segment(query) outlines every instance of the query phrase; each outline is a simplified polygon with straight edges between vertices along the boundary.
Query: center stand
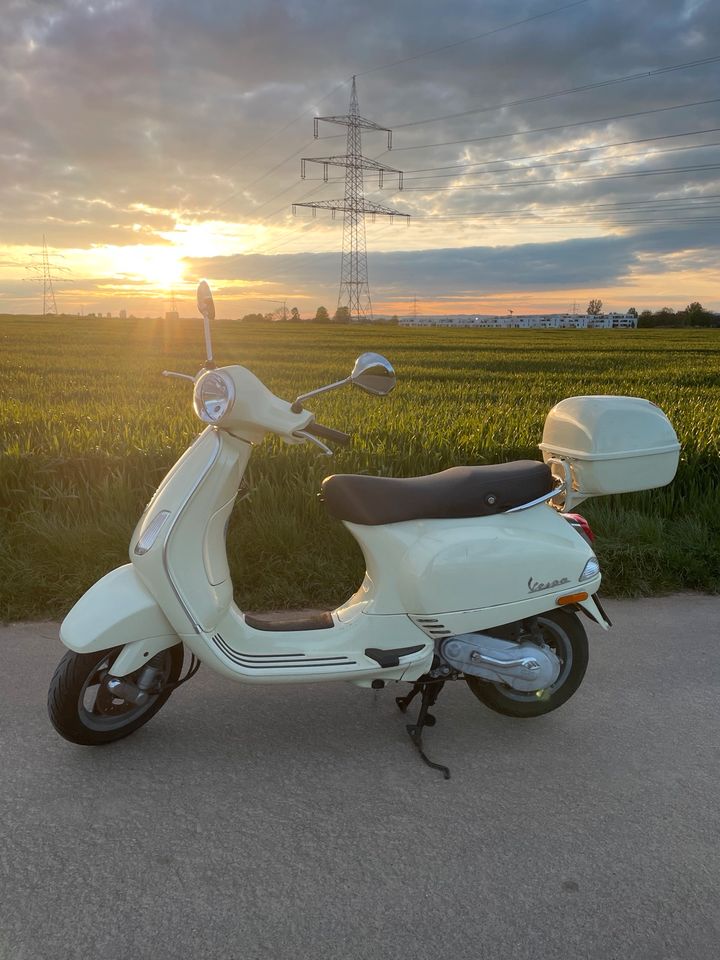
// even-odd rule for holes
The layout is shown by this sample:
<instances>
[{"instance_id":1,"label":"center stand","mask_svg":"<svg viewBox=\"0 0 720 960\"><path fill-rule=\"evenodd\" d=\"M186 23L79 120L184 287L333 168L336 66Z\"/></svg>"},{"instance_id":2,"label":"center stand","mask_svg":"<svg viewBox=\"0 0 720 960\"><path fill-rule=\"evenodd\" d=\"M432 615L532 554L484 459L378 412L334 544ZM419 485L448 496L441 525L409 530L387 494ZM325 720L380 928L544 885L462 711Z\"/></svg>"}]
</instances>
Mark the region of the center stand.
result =
<instances>
[{"instance_id":1,"label":"center stand","mask_svg":"<svg viewBox=\"0 0 720 960\"><path fill-rule=\"evenodd\" d=\"M445 683L445 679L433 679L427 674L428 679L419 678L408 695L404 697L397 697L395 701L402 713L406 713L408 707L417 694L421 693L421 704L416 723L406 725L406 729L424 762L429 766L442 772L445 780L450 779L450 772L448 767L431 761L423 751L422 736L423 728L427 726L434 726L436 722L436 717L428 712L430 707L434 705Z\"/></svg>"}]
</instances>

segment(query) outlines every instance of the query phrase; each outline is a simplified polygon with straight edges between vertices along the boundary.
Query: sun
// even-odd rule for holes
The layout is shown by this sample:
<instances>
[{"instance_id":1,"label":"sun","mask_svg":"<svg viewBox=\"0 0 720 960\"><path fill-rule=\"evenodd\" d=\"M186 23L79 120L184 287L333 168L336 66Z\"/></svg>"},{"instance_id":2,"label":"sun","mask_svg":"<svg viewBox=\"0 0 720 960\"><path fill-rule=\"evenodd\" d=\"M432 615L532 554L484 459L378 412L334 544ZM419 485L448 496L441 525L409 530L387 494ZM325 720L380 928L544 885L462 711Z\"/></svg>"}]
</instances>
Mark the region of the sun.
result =
<instances>
[{"instance_id":1,"label":"sun","mask_svg":"<svg viewBox=\"0 0 720 960\"><path fill-rule=\"evenodd\" d=\"M182 283L184 278L184 267L182 251L170 246L139 245L115 249L113 259L113 266L115 274L128 280L143 283L152 289L167 290Z\"/></svg>"}]
</instances>

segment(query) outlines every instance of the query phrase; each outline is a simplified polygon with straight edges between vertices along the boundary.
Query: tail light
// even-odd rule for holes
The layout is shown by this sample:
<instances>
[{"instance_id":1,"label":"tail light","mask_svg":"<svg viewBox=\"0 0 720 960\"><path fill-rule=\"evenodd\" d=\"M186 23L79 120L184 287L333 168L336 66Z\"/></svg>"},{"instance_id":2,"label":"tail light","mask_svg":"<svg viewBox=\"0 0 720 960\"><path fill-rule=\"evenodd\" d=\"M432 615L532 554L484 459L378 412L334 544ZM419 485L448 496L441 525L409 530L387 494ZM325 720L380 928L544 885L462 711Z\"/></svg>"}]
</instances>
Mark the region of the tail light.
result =
<instances>
[{"instance_id":1,"label":"tail light","mask_svg":"<svg viewBox=\"0 0 720 960\"><path fill-rule=\"evenodd\" d=\"M589 523L585 517L577 513L566 513L568 514L563 514L564 518L580 532L591 543L595 541L595 536L591 528Z\"/></svg>"}]
</instances>

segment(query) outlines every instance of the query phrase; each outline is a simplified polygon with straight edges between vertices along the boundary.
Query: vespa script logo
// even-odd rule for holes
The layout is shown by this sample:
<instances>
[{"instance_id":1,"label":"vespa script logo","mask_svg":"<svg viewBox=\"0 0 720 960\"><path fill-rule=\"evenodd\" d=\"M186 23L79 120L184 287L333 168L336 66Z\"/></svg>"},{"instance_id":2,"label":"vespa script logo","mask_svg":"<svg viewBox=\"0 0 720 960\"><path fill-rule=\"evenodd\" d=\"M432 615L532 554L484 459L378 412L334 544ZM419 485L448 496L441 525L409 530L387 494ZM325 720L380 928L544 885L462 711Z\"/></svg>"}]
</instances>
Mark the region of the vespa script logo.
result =
<instances>
[{"instance_id":1,"label":"vespa script logo","mask_svg":"<svg viewBox=\"0 0 720 960\"><path fill-rule=\"evenodd\" d=\"M529 593L534 593L552 589L561 586L570 582L568 578L557 579L548 582L534 581L532 577L531 577L528 582Z\"/></svg>"}]
</instances>

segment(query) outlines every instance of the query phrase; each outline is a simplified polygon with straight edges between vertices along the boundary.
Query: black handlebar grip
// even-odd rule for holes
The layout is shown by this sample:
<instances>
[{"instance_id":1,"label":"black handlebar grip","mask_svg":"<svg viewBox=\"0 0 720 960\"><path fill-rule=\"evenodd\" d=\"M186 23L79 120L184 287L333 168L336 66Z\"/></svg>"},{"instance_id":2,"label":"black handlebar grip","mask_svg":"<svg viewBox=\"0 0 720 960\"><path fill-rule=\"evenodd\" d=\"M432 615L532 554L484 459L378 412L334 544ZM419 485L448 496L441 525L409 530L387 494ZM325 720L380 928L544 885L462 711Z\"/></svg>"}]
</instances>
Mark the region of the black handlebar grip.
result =
<instances>
[{"instance_id":1,"label":"black handlebar grip","mask_svg":"<svg viewBox=\"0 0 720 960\"><path fill-rule=\"evenodd\" d=\"M351 441L351 435L320 424L314 421L304 428L306 432L321 438L329 440L342 445L348 445Z\"/></svg>"}]
</instances>

